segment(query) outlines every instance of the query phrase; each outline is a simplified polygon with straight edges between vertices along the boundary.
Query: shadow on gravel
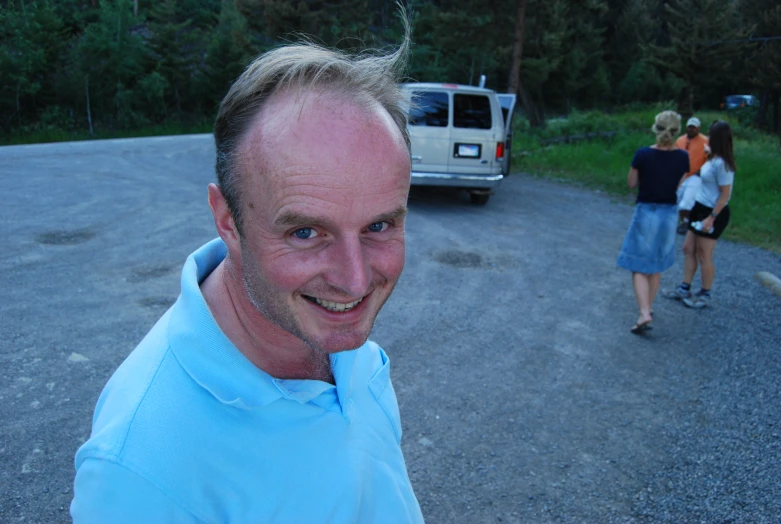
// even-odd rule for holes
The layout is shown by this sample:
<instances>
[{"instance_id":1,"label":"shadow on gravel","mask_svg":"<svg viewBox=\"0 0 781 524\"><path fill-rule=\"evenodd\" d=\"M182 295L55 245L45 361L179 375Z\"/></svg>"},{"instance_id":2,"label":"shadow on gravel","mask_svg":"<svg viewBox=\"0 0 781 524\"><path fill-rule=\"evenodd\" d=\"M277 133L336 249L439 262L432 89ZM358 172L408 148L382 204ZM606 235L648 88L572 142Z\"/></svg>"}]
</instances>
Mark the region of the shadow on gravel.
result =
<instances>
[{"instance_id":1,"label":"shadow on gravel","mask_svg":"<svg viewBox=\"0 0 781 524\"><path fill-rule=\"evenodd\" d=\"M49 245L76 245L84 243L90 240L96 236L96 232L89 229L76 229L74 230L57 230L44 233L37 236L35 240L39 243Z\"/></svg>"}]
</instances>

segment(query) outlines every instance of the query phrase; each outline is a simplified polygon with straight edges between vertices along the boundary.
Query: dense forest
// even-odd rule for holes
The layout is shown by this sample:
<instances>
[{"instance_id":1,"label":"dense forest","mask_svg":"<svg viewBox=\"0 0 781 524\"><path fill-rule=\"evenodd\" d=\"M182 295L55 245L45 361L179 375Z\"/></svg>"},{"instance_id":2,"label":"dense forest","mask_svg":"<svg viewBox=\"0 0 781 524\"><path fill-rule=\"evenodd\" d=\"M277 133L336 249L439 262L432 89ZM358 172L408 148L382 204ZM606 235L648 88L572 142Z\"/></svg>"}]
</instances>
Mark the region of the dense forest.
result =
<instances>
[{"instance_id":1,"label":"dense forest","mask_svg":"<svg viewBox=\"0 0 781 524\"><path fill-rule=\"evenodd\" d=\"M410 0L404 2L414 32L409 77L418 81L442 81L476 84L481 74L487 76L487 86L500 91L518 90L526 116L534 127L544 125L546 116L565 114L574 109L610 110L630 104L671 100L683 114L702 109L715 109L727 94L756 94L761 102L755 117L757 127L779 132L779 96L781 92L781 3L773 0ZM210 121L230 83L256 54L306 35L315 41L349 51L394 46L401 40L402 26L395 1L387 0L0 0L0 134L24 133L48 126L66 130L136 129L173 121L188 127Z\"/></svg>"}]
</instances>

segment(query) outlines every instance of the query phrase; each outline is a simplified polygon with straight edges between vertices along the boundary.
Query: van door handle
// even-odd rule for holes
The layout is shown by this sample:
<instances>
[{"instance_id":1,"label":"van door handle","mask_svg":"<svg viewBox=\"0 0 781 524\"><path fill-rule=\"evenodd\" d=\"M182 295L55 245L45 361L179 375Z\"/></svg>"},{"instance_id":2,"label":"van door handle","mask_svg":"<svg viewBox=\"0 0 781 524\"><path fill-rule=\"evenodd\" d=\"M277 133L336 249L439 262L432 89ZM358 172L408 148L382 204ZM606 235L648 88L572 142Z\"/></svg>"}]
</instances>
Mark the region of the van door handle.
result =
<instances>
[{"instance_id":1,"label":"van door handle","mask_svg":"<svg viewBox=\"0 0 781 524\"><path fill-rule=\"evenodd\" d=\"M422 160L422 156L420 155L412 155L411 158L411 160L415 160L419 161Z\"/></svg>"},{"instance_id":2,"label":"van door handle","mask_svg":"<svg viewBox=\"0 0 781 524\"><path fill-rule=\"evenodd\" d=\"M482 159L480 163L483 164L487 164L488 162L488 161L484 159L483 161Z\"/></svg>"}]
</instances>

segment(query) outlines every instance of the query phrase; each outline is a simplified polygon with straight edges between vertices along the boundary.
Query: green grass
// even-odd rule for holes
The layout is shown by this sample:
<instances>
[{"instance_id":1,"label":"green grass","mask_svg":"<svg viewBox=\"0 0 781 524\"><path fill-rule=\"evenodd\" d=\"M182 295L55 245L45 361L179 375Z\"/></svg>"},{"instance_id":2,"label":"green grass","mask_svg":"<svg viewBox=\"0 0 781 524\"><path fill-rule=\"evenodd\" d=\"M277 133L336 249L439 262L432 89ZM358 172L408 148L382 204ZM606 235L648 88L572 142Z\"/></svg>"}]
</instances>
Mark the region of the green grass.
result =
<instances>
[{"instance_id":1,"label":"green grass","mask_svg":"<svg viewBox=\"0 0 781 524\"><path fill-rule=\"evenodd\" d=\"M563 179L606 191L614 195L629 197L634 193L627 188L626 177L635 149L655 142L650 127L659 108L651 108L611 115L599 113L577 113L567 120L554 121L542 132L531 131L523 122L516 127L513 165L515 169L550 178ZM731 202L732 219L723 237L781 252L781 151L777 137L766 136L757 131L743 126L734 115L716 112L696 115L705 123L720 118L729 121L735 132L735 153L738 166ZM541 145L541 141L552 137L578 134L593 131L617 131L616 137L548 146Z\"/></svg>"},{"instance_id":2,"label":"green grass","mask_svg":"<svg viewBox=\"0 0 781 524\"><path fill-rule=\"evenodd\" d=\"M748 242L777 251L781 251L781 153L777 140L766 139L762 140L746 141L738 141L735 148L737 169L733 194L730 204L732 211L731 223L726 232L727 238Z\"/></svg>"}]
</instances>

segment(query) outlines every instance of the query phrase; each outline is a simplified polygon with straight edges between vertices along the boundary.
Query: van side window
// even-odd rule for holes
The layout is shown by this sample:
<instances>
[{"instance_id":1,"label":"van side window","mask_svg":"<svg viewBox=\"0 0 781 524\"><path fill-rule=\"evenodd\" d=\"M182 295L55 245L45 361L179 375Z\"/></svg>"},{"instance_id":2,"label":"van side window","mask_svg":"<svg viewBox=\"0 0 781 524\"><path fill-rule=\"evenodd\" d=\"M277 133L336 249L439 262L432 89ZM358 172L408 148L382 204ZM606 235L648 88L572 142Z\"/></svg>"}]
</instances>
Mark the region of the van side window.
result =
<instances>
[{"instance_id":1,"label":"van side window","mask_svg":"<svg viewBox=\"0 0 781 524\"><path fill-rule=\"evenodd\" d=\"M412 108L409 114L409 125L436 127L447 127L448 123L448 118L449 106L447 93L437 92L414 91L412 97Z\"/></svg>"},{"instance_id":2,"label":"van side window","mask_svg":"<svg viewBox=\"0 0 781 524\"><path fill-rule=\"evenodd\" d=\"M492 125L491 108L488 96L480 95L454 94L454 118L453 123L454 127L461 128L491 129Z\"/></svg>"}]
</instances>

